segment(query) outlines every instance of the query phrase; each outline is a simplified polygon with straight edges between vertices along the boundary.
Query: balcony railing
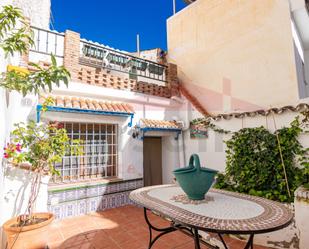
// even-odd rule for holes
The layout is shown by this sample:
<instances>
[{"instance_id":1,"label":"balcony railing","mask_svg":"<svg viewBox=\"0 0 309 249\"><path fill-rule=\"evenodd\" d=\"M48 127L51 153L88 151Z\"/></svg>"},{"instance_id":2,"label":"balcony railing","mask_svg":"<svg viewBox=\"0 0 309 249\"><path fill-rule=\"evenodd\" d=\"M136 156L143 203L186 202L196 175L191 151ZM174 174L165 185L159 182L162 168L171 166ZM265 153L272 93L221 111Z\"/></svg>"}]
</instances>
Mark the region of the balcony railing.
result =
<instances>
[{"instance_id":1,"label":"balcony railing","mask_svg":"<svg viewBox=\"0 0 309 249\"><path fill-rule=\"evenodd\" d=\"M148 60L142 59L138 57L119 51L108 48L103 46L88 42L84 40L81 40L81 45L79 62L84 65L94 67L107 69L122 73L128 74L130 79L135 79L139 81L143 81L150 82L147 79L164 83L166 82L166 72L167 66Z\"/></svg>"},{"instance_id":2,"label":"balcony railing","mask_svg":"<svg viewBox=\"0 0 309 249\"><path fill-rule=\"evenodd\" d=\"M114 49L82 39L79 39L79 47L76 51L76 55L78 59L77 63L84 66L88 66L94 68L102 68L116 76L123 78L127 78L135 80L138 82L153 84L166 87L168 66L149 60L138 57L132 54ZM34 34L34 44L31 48L30 60L32 61L43 60L41 61L48 60L47 55L54 54L59 60L59 64L63 63L66 57L64 49L65 38L67 34L56 32L35 27L31 27Z\"/></svg>"},{"instance_id":3,"label":"balcony railing","mask_svg":"<svg viewBox=\"0 0 309 249\"><path fill-rule=\"evenodd\" d=\"M30 50L31 52L49 55L52 54L57 57L63 58L64 56L64 34L53 31L43 29L35 27L31 27L33 31L34 37L33 36L34 41L34 45Z\"/></svg>"}]
</instances>

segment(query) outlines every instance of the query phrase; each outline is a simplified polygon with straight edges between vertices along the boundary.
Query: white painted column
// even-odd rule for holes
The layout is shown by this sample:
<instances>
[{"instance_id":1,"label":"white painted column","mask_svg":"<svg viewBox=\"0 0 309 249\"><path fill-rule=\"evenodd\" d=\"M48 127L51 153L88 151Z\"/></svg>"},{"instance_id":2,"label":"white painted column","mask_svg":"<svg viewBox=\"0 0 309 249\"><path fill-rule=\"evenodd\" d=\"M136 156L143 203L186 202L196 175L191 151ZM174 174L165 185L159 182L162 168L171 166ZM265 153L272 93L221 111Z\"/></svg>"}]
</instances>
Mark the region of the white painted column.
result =
<instances>
[{"instance_id":1,"label":"white painted column","mask_svg":"<svg viewBox=\"0 0 309 249\"><path fill-rule=\"evenodd\" d=\"M300 234L299 239L300 239L299 244L299 248L302 249L307 249L309 244L309 236L308 238L309 232L309 222L308 224L309 218L309 190L307 190L302 187L301 187L296 190L295 195L295 202L294 200L295 208L295 215L296 225L298 229Z\"/></svg>"}]
</instances>

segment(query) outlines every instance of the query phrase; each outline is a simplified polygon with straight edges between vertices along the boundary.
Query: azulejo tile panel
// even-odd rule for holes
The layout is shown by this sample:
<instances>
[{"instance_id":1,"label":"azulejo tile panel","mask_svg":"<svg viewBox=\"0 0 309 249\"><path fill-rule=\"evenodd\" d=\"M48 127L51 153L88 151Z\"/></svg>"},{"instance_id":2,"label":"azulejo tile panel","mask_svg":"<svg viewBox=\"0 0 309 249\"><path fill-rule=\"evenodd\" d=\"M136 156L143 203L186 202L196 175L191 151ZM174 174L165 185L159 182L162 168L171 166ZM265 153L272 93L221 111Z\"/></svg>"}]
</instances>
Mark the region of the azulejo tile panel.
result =
<instances>
[{"instance_id":1,"label":"azulejo tile panel","mask_svg":"<svg viewBox=\"0 0 309 249\"><path fill-rule=\"evenodd\" d=\"M74 189L67 189L52 191L49 192L48 201L48 208L50 212L54 213L57 219L81 215L96 211L99 211L122 206L133 203L129 200L129 195L131 191L141 187L143 187L143 179L136 179L106 184L100 184L93 186L89 186L77 187Z\"/></svg>"}]
</instances>

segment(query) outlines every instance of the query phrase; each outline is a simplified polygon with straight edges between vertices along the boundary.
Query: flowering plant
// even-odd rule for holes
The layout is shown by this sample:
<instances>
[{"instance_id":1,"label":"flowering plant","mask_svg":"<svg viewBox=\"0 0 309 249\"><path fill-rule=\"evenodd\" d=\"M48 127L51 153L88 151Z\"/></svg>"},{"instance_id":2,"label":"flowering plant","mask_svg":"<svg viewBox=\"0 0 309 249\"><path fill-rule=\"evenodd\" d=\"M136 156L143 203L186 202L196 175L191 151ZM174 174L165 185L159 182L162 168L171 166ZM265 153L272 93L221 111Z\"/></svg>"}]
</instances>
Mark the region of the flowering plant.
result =
<instances>
[{"instance_id":1,"label":"flowering plant","mask_svg":"<svg viewBox=\"0 0 309 249\"><path fill-rule=\"evenodd\" d=\"M18 144L9 143L8 142L6 147L4 147L4 158L7 159L12 158L16 158L17 160L18 156L18 153L22 152L21 151L21 146L18 142ZM16 163L18 162L13 162ZM19 159L18 160L19 162Z\"/></svg>"},{"instance_id":2,"label":"flowering plant","mask_svg":"<svg viewBox=\"0 0 309 249\"><path fill-rule=\"evenodd\" d=\"M42 175L50 174L51 175L60 173L54 168L54 163L61 162L62 158L66 153L70 152L77 155L81 153L81 147L78 140L72 140L68 137L66 129L63 128L63 124L56 122L47 124L45 123L36 123L31 120L28 124L20 123L15 125L15 128L12 132L11 141L4 149L4 158L13 165L17 165L23 163L28 163L31 165L31 169L35 174L31 187L31 192L26 213L20 217L25 217L22 221L25 225L25 221L31 223L33 210L38 194Z\"/></svg>"}]
</instances>

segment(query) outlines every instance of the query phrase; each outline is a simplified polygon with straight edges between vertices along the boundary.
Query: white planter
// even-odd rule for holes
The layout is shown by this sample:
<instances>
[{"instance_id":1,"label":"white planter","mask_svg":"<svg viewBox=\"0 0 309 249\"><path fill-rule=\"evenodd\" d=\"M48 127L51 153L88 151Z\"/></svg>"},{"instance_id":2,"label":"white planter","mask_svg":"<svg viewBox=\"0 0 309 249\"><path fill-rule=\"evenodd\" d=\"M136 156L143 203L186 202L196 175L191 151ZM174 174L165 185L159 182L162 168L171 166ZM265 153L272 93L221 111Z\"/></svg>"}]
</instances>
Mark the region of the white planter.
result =
<instances>
[{"instance_id":1,"label":"white planter","mask_svg":"<svg viewBox=\"0 0 309 249\"><path fill-rule=\"evenodd\" d=\"M12 166L6 166L4 174L4 188L3 195L4 193L3 208L3 212L1 215L4 221L16 216L25 212L27 204L29 199L31 182L34 176L34 172L28 170L22 169ZM40 189L38 197L36 203L35 212L47 212L48 184L50 176L42 176Z\"/></svg>"},{"instance_id":2,"label":"white planter","mask_svg":"<svg viewBox=\"0 0 309 249\"><path fill-rule=\"evenodd\" d=\"M297 227L295 224L295 218L294 218L292 223L287 227L283 229L273 232L264 234L256 235L254 241L256 245L261 245L273 248L280 249L299 249L299 232Z\"/></svg>"},{"instance_id":3,"label":"white planter","mask_svg":"<svg viewBox=\"0 0 309 249\"><path fill-rule=\"evenodd\" d=\"M299 229L300 235L299 248L302 249L308 249L309 243L309 190L302 187L299 187L295 192L295 201L294 199L295 207L295 217L297 228Z\"/></svg>"}]
</instances>

